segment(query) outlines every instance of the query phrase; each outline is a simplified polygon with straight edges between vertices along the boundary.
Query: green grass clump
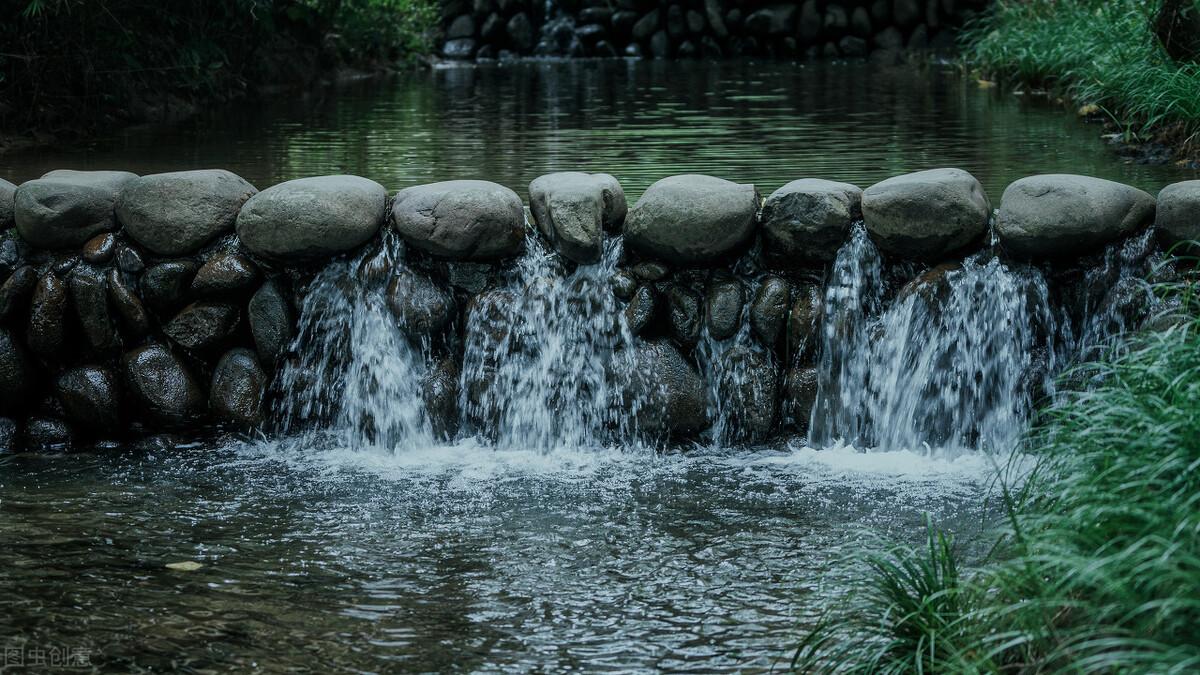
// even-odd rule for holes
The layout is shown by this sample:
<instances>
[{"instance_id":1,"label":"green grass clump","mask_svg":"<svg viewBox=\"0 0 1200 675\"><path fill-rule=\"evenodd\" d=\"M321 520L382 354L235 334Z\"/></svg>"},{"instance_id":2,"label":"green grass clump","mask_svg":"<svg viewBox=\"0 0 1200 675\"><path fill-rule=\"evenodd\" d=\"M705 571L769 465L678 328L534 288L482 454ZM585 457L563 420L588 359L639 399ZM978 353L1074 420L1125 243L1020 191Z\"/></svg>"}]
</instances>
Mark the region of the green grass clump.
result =
<instances>
[{"instance_id":1,"label":"green grass clump","mask_svg":"<svg viewBox=\"0 0 1200 675\"><path fill-rule=\"evenodd\" d=\"M931 533L926 548L867 555L867 574L856 579L844 606L834 609L796 650L795 670L834 673L964 672L1177 673L1200 672L1200 325L1189 290L1175 288L1191 318L1180 317L1172 328L1136 336L1070 381L1091 383L1090 389L1070 392L1050 409L1031 438L1030 450L1042 458L1037 469L1024 483L1019 494L1006 494L1009 515L988 560L968 576L958 573L955 551L946 539Z\"/></svg>"},{"instance_id":2,"label":"green grass clump","mask_svg":"<svg viewBox=\"0 0 1200 675\"><path fill-rule=\"evenodd\" d=\"M1200 64L1172 62L1153 33L1152 23L1160 4L1159 0L997 0L989 11L963 33L964 57L990 75L1037 86L1059 86L1077 103L1098 105L1132 138L1161 137L1193 151L1200 128Z\"/></svg>"}]
</instances>

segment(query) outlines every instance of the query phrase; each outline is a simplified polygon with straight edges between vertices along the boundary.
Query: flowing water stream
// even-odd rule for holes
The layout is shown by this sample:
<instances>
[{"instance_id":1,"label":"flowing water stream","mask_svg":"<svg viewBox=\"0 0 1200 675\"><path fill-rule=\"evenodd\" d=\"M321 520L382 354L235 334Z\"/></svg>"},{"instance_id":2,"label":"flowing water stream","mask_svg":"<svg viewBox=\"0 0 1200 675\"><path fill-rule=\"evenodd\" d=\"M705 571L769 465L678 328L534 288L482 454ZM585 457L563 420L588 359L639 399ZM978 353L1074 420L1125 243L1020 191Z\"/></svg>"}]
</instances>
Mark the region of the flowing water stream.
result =
<instances>
[{"instance_id":1,"label":"flowing water stream","mask_svg":"<svg viewBox=\"0 0 1200 675\"><path fill-rule=\"evenodd\" d=\"M602 262L568 269L536 242L487 297L464 309L463 345L413 340L389 308L385 273L408 264L398 241L322 270L300 293L297 358L281 373L272 401L278 426L268 437L164 440L70 455L0 457L0 641L6 649L87 649L96 670L547 671L742 671L768 668L786 658L796 634L836 598L843 557L875 533L915 542L926 517L957 533L970 559L980 526L995 514L994 472L1028 424L1034 400L1053 394L1053 377L1090 345L1102 344L1147 307L1151 241L1141 237L1112 248L1076 277L1058 279L983 251L956 266L928 271L888 265L858 229L827 272L817 358L818 392L809 433L747 443L724 391L754 375L729 354L758 348L745 320L737 334L719 341L704 331L696 353L715 427L697 441L665 448L644 437L617 401L631 372L629 331L608 283L621 254L619 238L609 239ZM590 168L617 173L633 197L662 174L699 170L772 188L803 174L868 182L909 169L958 164L982 177L994 199L1011 178L1041 170L1077 170L1157 188L1178 170L1120 164L1073 120L927 74L897 73L866 89L844 84L873 74L853 66L675 65L538 64L426 74L389 88L349 92L306 110L290 109L119 136L86 150L0 158L0 171L21 179L52 164L121 164L142 171L225 164L265 186L283 176L334 171L362 173L395 188L412 182L482 175L517 188L545 170ZM463 351L451 434L427 413L428 383L449 348ZM762 278L739 267L749 298ZM165 567L181 560L203 565L186 573Z\"/></svg>"}]
</instances>

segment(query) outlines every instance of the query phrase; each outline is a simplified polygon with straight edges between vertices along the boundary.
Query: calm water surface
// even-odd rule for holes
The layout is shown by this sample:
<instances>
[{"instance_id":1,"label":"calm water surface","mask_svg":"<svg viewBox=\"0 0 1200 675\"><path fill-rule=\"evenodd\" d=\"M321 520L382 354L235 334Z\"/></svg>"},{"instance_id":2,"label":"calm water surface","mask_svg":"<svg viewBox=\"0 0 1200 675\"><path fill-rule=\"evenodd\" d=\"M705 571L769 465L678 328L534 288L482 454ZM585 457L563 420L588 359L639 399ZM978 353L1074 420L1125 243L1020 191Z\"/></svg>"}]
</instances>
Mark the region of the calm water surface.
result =
<instances>
[{"instance_id":1,"label":"calm water surface","mask_svg":"<svg viewBox=\"0 0 1200 675\"><path fill-rule=\"evenodd\" d=\"M798 630L838 597L837 583L820 580L873 531L917 542L926 512L969 542L990 513L990 461L982 455L936 460L909 453L815 452L785 445L754 450L693 449L661 455L634 450L567 448L547 454L500 451L468 444L387 452L220 440L181 449L0 457L0 644L30 657L36 650L85 649L95 669L114 671L386 671L757 670L786 658ZM369 176L393 189L434 180L474 177L496 180L524 193L530 179L556 169L611 171L635 197L658 177L700 171L755 184L765 193L796 177L826 177L866 185L896 173L940 166L962 166L981 178L996 202L1006 183L1025 174L1056 171L1097 174L1154 190L1193 172L1121 163L1098 139L1099 131L1055 110L989 91L945 71L882 70L860 65L668 64L615 62L535 63L418 72L403 78L221 111L169 128L129 130L86 146L0 155L0 175L19 182L56 167L125 168L142 173L203 167L228 167L261 187L298 176L347 172ZM166 564L198 561L200 569L176 572Z\"/></svg>"}]
</instances>

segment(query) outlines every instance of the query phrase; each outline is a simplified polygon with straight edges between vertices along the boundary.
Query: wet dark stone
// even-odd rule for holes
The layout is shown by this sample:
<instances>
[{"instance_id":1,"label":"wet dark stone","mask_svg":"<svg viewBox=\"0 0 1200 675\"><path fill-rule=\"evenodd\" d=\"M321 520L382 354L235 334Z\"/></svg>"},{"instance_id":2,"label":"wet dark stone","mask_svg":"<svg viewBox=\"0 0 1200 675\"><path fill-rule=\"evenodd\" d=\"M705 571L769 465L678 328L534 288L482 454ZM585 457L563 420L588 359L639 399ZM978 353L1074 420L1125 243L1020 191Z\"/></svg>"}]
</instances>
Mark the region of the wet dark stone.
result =
<instances>
[{"instance_id":1,"label":"wet dark stone","mask_svg":"<svg viewBox=\"0 0 1200 675\"><path fill-rule=\"evenodd\" d=\"M191 284L191 290L194 297L199 298L226 297L242 297L250 292L259 281L259 272L257 267L247 256L232 252L224 252L214 256L198 270Z\"/></svg>"},{"instance_id":2,"label":"wet dark stone","mask_svg":"<svg viewBox=\"0 0 1200 675\"><path fill-rule=\"evenodd\" d=\"M239 320L239 312L237 308L229 304L219 302L199 301L184 308L163 327L163 333L180 346L193 351L208 350L219 346L236 330Z\"/></svg>"},{"instance_id":3,"label":"wet dark stone","mask_svg":"<svg viewBox=\"0 0 1200 675\"><path fill-rule=\"evenodd\" d=\"M771 275L763 280L751 305L750 312L751 328L764 346L772 347L777 343L787 316L789 306L790 287L785 279Z\"/></svg>"},{"instance_id":4,"label":"wet dark stone","mask_svg":"<svg viewBox=\"0 0 1200 675\"><path fill-rule=\"evenodd\" d=\"M0 415L9 415L23 409L28 405L27 398L34 385L34 376L33 365L25 349L15 335L8 330L0 329Z\"/></svg>"},{"instance_id":5,"label":"wet dark stone","mask_svg":"<svg viewBox=\"0 0 1200 675\"><path fill-rule=\"evenodd\" d=\"M110 232L106 232L98 235L87 241L84 245L82 254L85 261L94 265L101 265L106 264L114 258L116 247L116 237Z\"/></svg>"},{"instance_id":6,"label":"wet dark stone","mask_svg":"<svg viewBox=\"0 0 1200 675\"><path fill-rule=\"evenodd\" d=\"M80 256L75 254L68 254L66 255L61 255L55 259L51 267L52 273L61 278L66 278L69 274L80 261Z\"/></svg>"},{"instance_id":7,"label":"wet dark stone","mask_svg":"<svg viewBox=\"0 0 1200 675\"><path fill-rule=\"evenodd\" d=\"M680 285L672 284L666 292L670 330L672 337L681 345L689 348L695 346L699 341L701 330L701 300L698 293Z\"/></svg>"},{"instance_id":8,"label":"wet dark stone","mask_svg":"<svg viewBox=\"0 0 1200 675\"><path fill-rule=\"evenodd\" d=\"M145 270L145 265L141 256L137 251L128 246L121 246L117 251L116 256L118 267L123 271L129 274L139 274Z\"/></svg>"},{"instance_id":9,"label":"wet dark stone","mask_svg":"<svg viewBox=\"0 0 1200 675\"><path fill-rule=\"evenodd\" d=\"M708 427L707 406L703 380L677 349L667 341L654 341L640 344L636 347L634 369L625 397L627 407L632 407L635 402L639 403L636 423L639 431L654 436L686 437L695 435Z\"/></svg>"},{"instance_id":10,"label":"wet dark stone","mask_svg":"<svg viewBox=\"0 0 1200 675\"><path fill-rule=\"evenodd\" d=\"M943 263L924 272L903 286L897 296L897 302L901 302L914 295L918 296L928 305L930 309L936 311L948 299L951 289L947 275L962 269L962 263Z\"/></svg>"},{"instance_id":11,"label":"wet dark stone","mask_svg":"<svg viewBox=\"0 0 1200 675\"><path fill-rule=\"evenodd\" d=\"M150 328L149 318L141 301L125 281L122 272L118 269L110 269L106 275L109 301L114 309L127 336L134 339L141 338L149 332Z\"/></svg>"},{"instance_id":12,"label":"wet dark stone","mask_svg":"<svg viewBox=\"0 0 1200 675\"><path fill-rule=\"evenodd\" d=\"M281 291L277 283L269 280L263 284L250 300L248 307L248 320L257 351L261 362L271 368L286 351L294 335L294 319L291 305Z\"/></svg>"},{"instance_id":13,"label":"wet dark stone","mask_svg":"<svg viewBox=\"0 0 1200 675\"><path fill-rule=\"evenodd\" d=\"M645 261L633 266L630 271L638 278L650 282L655 282L665 279L670 273L670 268L664 263L657 261Z\"/></svg>"},{"instance_id":14,"label":"wet dark stone","mask_svg":"<svg viewBox=\"0 0 1200 675\"><path fill-rule=\"evenodd\" d=\"M629 273L625 271L617 271L610 279L610 285L616 297L624 301L629 301L633 296L637 288L637 280Z\"/></svg>"},{"instance_id":15,"label":"wet dark stone","mask_svg":"<svg viewBox=\"0 0 1200 675\"><path fill-rule=\"evenodd\" d=\"M426 371L422 381L422 395L433 431L436 437L442 440L448 440L454 436L457 431L459 416L458 404L459 382L459 367L452 358L442 358Z\"/></svg>"},{"instance_id":16,"label":"wet dark stone","mask_svg":"<svg viewBox=\"0 0 1200 675\"><path fill-rule=\"evenodd\" d=\"M813 284L805 284L797 288L788 321L788 344L790 355L803 361L814 355L820 338L818 333L822 309L822 294L820 286Z\"/></svg>"},{"instance_id":17,"label":"wet dark stone","mask_svg":"<svg viewBox=\"0 0 1200 675\"><path fill-rule=\"evenodd\" d=\"M735 335L740 325L742 311L745 300L743 285L736 279L725 277L713 278L709 286L706 301L706 316L709 333L714 339L722 340Z\"/></svg>"},{"instance_id":18,"label":"wet dark stone","mask_svg":"<svg viewBox=\"0 0 1200 675\"><path fill-rule=\"evenodd\" d=\"M724 362L723 375L717 383L717 396L729 420L730 439L742 441L760 441L767 437L773 429L779 402L779 376L771 353L764 350L738 345L727 350L721 357Z\"/></svg>"},{"instance_id":19,"label":"wet dark stone","mask_svg":"<svg viewBox=\"0 0 1200 675\"><path fill-rule=\"evenodd\" d=\"M393 276L387 291L388 304L402 331L412 339L440 334L455 313L453 296L443 285L423 275L407 270L401 270Z\"/></svg>"},{"instance_id":20,"label":"wet dark stone","mask_svg":"<svg viewBox=\"0 0 1200 675\"><path fill-rule=\"evenodd\" d=\"M190 285L199 268L199 264L189 261L167 261L149 268L141 279L142 298L146 306L161 316L169 316L187 302Z\"/></svg>"},{"instance_id":21,"label":"wet dark stone","mask_svg":"<svg viewBox=\"0 0 1200 675\"><path fill-rule=\"evenodd\" d=\"M94 435L110 434L121 430L121 419L119 407L121 397L118 376L110 369L98 366L90 365L70 370L62 374L56 382L55 391L64 411L67 420L76 428Z\"/></svg>"},{"instance_id":22,"label":"wet dark stone","mask_svg":"<svg viewBox=\"0 0 1200 675\"><path fill-rule=\"evenodd\" d=\"M151 426L162 428L183 426L193 422L203 414L205 401L201 390L180 358L162 345L152 344L128 352L123 358L125 384L133 398L140 404L137 408Z\"/></svg>"},{"instance_id":23,"label":"wet dark stone","mask_svg":"<svg viewBox=\"0 0 1200 675\"><path fill-rule=\"evenodd\" d=\"M214 370L209 400L211 413L215 421L245 430L261 427L264 417L263 405L267 379L254 351L243 348L229 350L221 359Z\"/></svg>"},{"instance_id":24,"label":"wet dark stone","mask_svg":"<svg viewBox=\"0 0 1200 675\"><path fill-rule=\"evenodd\" d=\"M14 236L6 236L0 232L0 278L6 278L6 275L20 267L23 261L22 246L20 241Z\"/></svg>"},{"instance_id":25,"label":"wet dark stone","mask_svg":"<svg viewBox=\"0 0 1200 675\"><path fill-rule=\"evenodd\" d=\"M72 299L80 325L89 345L98 352L114 351L119 347L119 340L108 305L107 283L103 274L90 265L81 265L72 272L69 282Z\"/></svg>"},{"instance_id":26,"label":"wet dark stone","mask_svg":"<svg viewBox=\"0 0 1200 675\"><path fill-rule=\"evenodd\" d=\"M816 401L818 390L818 370L812 367L792 366L785 377L784 386L783 423L789 428L804 433L808 431L813 407Z\"/></svg>"},{"instance_id":27,"label":"wet dark stone","mask_svg":"<svg viewBox=\"0 0 1200 675\"><path fill-rule=\"evenodd\" d=\"M37 282L33 294L27 332L27 344L34 353L44 358L50 359L59 355L65 347L66 335L66 313L68 301L67 284L52 273L46 273Z\"/></svg>"},{"instance_id":28,"label":"wet dark stone","mask_svg":"<svg viewBox=\"0 0 1200 675\"><path fill-rule=\"evenodd\" d=\"M28 301L38 281L38 275L33 267L27 265L16 269L13 273L0 287L0 323L5 323L11 320L16 323L28 305Z\"/></svg>"},{"instance_id":29,"label":"wet dark stone","mask_svg":"<svg viewBox=\"0 0 1200 675\"><path fill-rule=\"evenodd\" d=\"M19 428L16 422L12 419L4 417L0 417L0 455L16 452L19 448L18 440L19 432Z\"/></svg>"},{"instance_id":30,"label":"wet dark stone","mask_svg":"<svg viewBox=\"0 0 1200 675\"><path fill-rule=\"evenodd\" d=\"M26 421L24 433L24 445L26 450L38 452L70 450L73 442L73 435L71 429L63 420L45 417L33 417Z\"/></svg>"},{"instance_id":31,"label":"wet dark stone","mask_svg":"<svg viewBox=\"0 0 1200 675\"><path fill-rule=\"evenodd\" d=\"M629 328L634 335L641 334L652 322L656 307L656 300L654 292L651 287L644 285L638 288L625 310L625 319Z\"/></svg>"}]
</instances>

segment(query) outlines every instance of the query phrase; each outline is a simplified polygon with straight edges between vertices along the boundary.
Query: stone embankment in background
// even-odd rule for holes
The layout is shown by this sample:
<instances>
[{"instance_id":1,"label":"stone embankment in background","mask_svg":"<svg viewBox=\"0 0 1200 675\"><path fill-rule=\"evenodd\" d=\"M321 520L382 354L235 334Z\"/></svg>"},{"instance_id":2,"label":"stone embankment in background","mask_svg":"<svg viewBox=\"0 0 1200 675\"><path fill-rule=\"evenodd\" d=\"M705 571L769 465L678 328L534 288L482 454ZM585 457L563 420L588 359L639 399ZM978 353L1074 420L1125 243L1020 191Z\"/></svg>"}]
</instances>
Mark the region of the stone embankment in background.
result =
<instances>
[{"instance_id":1,"label":"stone embankment in background","mask_svg":"<svg viewBox=\"0 0 1200 675\"><path fill-rule=\"evenodd\" d=\"M894 60L900 52L930 49L951 50L957 30L986 7L987 0L802 0L791 2L711 0L560 0L548 3L532 0L453 0L443 3L443 56L450 59L503 59L520 56L687 58L730 58L760 56L780 58L854 58L871 56L884 61Z\"/></svg>"},{"instance_id":2,"label":"stone embankment in background","mask_svg":"<svg viewBox=\"0 0 1200 675\"><path fill-rule=\"evenodd\" d=\"M273 377L294 353L298 301L308 281L331 260L382 245L383 232L390 229L408 244L402 259L383 267L363 265L359 280L387 281L388 304L410 339L447 345L445 372L460 371L462 334L471 312L485 312L503 293L495 281L518 261L529 237L542 237L564 267L596 264L606 238L624 236L625 252L609 283L635 341L640 384L654 401L639 412L675 438L693 436L709 426L695 354L702 339L721 341L748 334L760 349L746 352L755 392L724 392L723 399L748 408L737 412L742 439L761 439L783 430L803 433L815 393L818 334L828 269L856 223L861 221L880 252L908 272L896 285L900 296L917 291L931 303L941 274L969 254L990 248L1015 264L1030 262L1050 270L1077 269L1104 247L1156 224L1163 247L1200 238L1200 180L1172 185L1155 197L1125 185L1083 176L1045 175L1016 180L1004 193L995 212L977 179L959 169L937 169L892 178L866 188L818 179L794 180L763 199L754 187L700 174L664 177L630 206L615 176L570 172L542 176L529 185L531 221L517 193L493 182L466 180L407 187L393 194L365 177L331 176L296 179L261 190L223 169L138 176L124 172L55 171L17 186L0 179L0 450L79 447L164 433L201 434L217 429L271 432ZM446 377L437 414L455 416L456 377Z\"/></svg>"}]
</instances>

